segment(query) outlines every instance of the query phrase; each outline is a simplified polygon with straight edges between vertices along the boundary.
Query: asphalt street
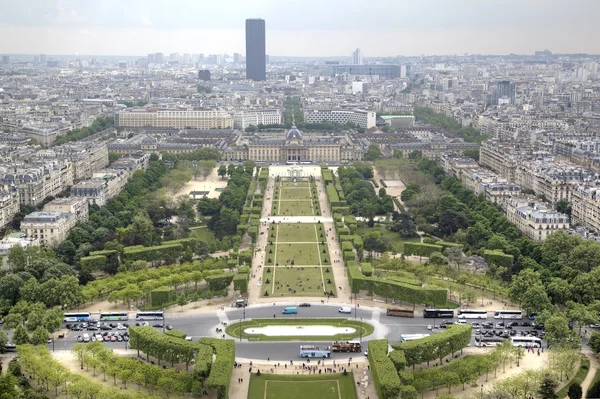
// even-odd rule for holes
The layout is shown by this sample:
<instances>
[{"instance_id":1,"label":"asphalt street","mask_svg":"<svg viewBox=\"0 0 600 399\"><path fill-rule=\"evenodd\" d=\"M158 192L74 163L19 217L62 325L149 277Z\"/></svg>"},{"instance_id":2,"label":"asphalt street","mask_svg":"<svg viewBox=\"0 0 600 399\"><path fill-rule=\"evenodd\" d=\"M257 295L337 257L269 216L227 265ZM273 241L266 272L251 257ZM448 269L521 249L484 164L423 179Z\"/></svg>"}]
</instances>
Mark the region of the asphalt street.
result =
<instances>
[{"instance_id":1,"label":"asphalt street","mask_svg":"<svg viewBox=\"0 0 600 399\"><path fill-rule=\"evenodd\" d=\"M392 344L400 340L400 334L433 333L427 329L428 325L439 325L443 319L426 319L422 317L408 318L388 316L382 310L370 308L363 308L351 306L352 314L342 314L338 312L340 305L314 304L310 307L298 307L298 315L285 315L281 313L285 307L299 305L291 302L281 304L252 306L245 308L226 308L222 311L215 311L203 313L165 313L164 325L172 325L175 329L185 332L195 340L201 337L221 337L215 331L217 327L224 328L221 323L231 323L239 321L244 318L280 318L293 319L331 317L356 318L379 326L373 335L362 338L364 349L369 339L387 338ZM330 345L332 341L322 342L296 341L278 342L251 342L236 340L236 356L240 358L289 361L299 359L299 345L314 344L318 346ZM76 341L78 335L83 335L84 331L74 331L67 333L64 339L56 339L55 348L61 350L70 349ZM104 344L110 348L126 349L126 342L108 342ZM359 354L333 353L332 359L346 359L350 356L363 356ZM486 321L495 322L499 321L489 317ZM130 320L126 323L131 325L135 324L135 320ZM436 328L435 332L444 331ZM148 322L152 325L156 322Z\"/></svg>"}]
</instances>

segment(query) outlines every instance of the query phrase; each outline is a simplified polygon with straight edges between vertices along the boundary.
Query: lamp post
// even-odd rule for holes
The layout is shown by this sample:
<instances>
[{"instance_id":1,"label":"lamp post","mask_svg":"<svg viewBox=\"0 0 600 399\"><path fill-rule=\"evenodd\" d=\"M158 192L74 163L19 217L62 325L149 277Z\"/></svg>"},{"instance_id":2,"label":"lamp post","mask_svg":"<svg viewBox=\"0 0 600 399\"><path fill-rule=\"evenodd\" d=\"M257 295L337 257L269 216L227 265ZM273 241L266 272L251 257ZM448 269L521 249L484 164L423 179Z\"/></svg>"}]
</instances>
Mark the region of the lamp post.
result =
<instances>
[{"instance_id":1,"label":"lamp post","mask_svg":"<svg viewBox=\"0 0 600 399\"><path fill-rule=\"evenodd\" d=\"M481 384L481 390L480 393L482 399L483 397L483 384Z\"/></svg>"},{"instance_id":2,"label":"lamp post","mask_svg":"<svg viewBox=\"0 0 600 399\"><path fill-rule=\"evenodd\" d=\"M356 320L357 318L357 305L355 301L354 317Z\"/></svg>"},{"instance_id":3,"label":"lamp post","mask_svg":"<svg viewBox=\"0 0 600 399\"><path fill-rule=\"evenodd\" d=\"M363 329L361 324L360 329L360 341L359 341L361 344L362 346L362 335ZM362 320L363 320L361 317L361 322L362 324Z\"/></svg>"},{"instance_id":4,"label":"lamp post","mask_svg":"<svg viewBox=\"0 0 600 399\"><path fill-rule=\"evenodd\" d=\"M521 348L519 347L517 347L517 367L520 367Z\"/></svg>"}]
</instances>

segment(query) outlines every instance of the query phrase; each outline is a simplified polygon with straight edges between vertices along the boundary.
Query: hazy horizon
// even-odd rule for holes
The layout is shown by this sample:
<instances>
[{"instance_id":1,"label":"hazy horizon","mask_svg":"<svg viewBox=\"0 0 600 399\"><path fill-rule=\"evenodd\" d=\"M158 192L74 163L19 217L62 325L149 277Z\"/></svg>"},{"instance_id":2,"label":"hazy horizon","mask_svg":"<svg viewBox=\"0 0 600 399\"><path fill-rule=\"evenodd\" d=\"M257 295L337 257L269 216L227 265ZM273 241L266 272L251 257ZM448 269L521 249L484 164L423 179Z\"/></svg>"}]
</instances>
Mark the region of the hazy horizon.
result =
<instances>
[{"instance_id":1,"label":"hazy horizon","mask_svg":"<svg viewBox=\"0 0 600 399\"><path fill-rule=\"evenodd\" d=\"M149 53L244 53L245 45L244 23L246 18L262 18L266 20L267 53L274 56L319 57L347 57L356 48L361 48L365 57L481 54L485 55L530 54L537 50L548 49L556 53L600 53L600 42L593 40L600 31L595 22L600 15L600 3L592 0L530 0L523 2L512 0L479 2L467 0L428 0L425 5L413 1L395 0L331 0L324 2L313 0L277 2L273 0L233 0L209 3L191 0L172 0L168 2L133 0L122 2L102 0L89 3L75 0L31 0L27 2L5 0L0 18L0 54L35 54L119 56L144 56Z\"/></svg>"}]
</instances>

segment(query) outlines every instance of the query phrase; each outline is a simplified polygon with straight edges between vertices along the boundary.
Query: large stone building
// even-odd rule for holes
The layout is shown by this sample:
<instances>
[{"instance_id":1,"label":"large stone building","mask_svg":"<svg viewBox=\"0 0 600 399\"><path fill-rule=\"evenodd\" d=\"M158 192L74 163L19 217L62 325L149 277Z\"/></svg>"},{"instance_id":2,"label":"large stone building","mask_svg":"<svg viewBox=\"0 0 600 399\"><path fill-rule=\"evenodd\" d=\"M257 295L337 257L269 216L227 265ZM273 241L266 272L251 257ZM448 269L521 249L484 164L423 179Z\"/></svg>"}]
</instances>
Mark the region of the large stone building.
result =
<instances>
[{"instance_id":1,"label":"large stone building","mask_svg":"<svg viewBox=\"0 0 600 399\"><path fill-rule=\"evenodd\" d=\"M27 236L36 240L43 246L56 246L66 239L69 230L74 227L77 221L76 217L73 213L53 212L34 212L24 217L21 223L21 230L27 234Z\"/></svg>"},{"instance_id":2,"label":"large stone building","mask_svg":"<svg viewBox=\"0 0 600 399\"><path fill-rule=\"evenodd\" d=\"M570 226L570 221L567 215L552 210L547 203L538 200L533 198L523 198L515 197L509 198L506 202L506 214L508 219L512 223L525 235L535 241L543 241L551 234L555 232L568 229Z\"/></svg>"},{"instance_id":3,"label":"large stone building","mask_svg":"<svg viewBox=\"0 0 600 399\"><path fill-rule=\"evenodd\" d=\"M129 127L150 127L179 128L216 129L224 129L233 127L233 116L224 110L218 109L169 109L147 108L128 108L115 113L115 119L114 124L116 128Z\"/></svg>"},{"instance_id":4,"label":"large stone building","mask_svg":"<svg viewBox=\"0 0 600 399\"><path fill-rule=\"evenodd\" d=\"M358 126L365 129L376 126L376 112L358 109L351 110L333 109L308 109L304 111L304 119L306 123L317 123L326 122L337 123L342 125L349 122L354 123Z\"/></svg>"},{"instance_id":5,"label":"large stone building","mask_svg":"<svg viewBox=\"0 0 600 399\"><path fill-rule=\"evenodd\" d=\"M251 160L259 162L316 162L320 163L327 162L337 162L361 160L367 148L363 145L352 142L346 135L331 136L326 134L316 135L304 135L294 126L283 136L270 133L263 135L254 135L243 145L231 146L223 150L223 160L230 161L238 161Z\"/></svg>"}]
</instances>

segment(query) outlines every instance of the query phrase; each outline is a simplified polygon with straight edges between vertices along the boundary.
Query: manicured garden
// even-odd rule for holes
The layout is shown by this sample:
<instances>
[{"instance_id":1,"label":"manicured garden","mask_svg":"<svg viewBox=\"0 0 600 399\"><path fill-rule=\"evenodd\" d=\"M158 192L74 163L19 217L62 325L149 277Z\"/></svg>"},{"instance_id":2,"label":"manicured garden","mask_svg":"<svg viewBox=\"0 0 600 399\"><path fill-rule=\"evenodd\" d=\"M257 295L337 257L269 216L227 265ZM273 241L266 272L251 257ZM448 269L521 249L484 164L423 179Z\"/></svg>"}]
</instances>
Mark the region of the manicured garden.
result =
<instances>
[{"instance_id":1,"label":"manicured garden","mask_svg":"<svg viewBox=\"0 0 600 399\"><path fill-rule=\"evenodd\" d=\"M361 337L365 338L373 333L374 327L370 324L356 320L352 320L344 318L321 318L317 319L301 318L303 308L297 307L298 315L277 315L277 318L271 319L255 319L229 324L226 331L229 336L236 338L240 338L240 331L242 331L243 338L252 341L336 341L342 341L355 339ZM304 335L292 336L268 336L261 334L247 334L244 330L252 327L257 328L269 326L299 326L325 326L354 328L356 332L350 333L325 336L308 336Z\"/></svg>"},{"instance_id":2,"label":"manicured garden","mask_svg":"<svg viewBox=\"0 0 600 399\"><path fill-rule=\"evenodd\" d=\"M379 232L383 240L389 240L390 247L390 251L394 253L404 253L404 243L406 242L417 243L421 241L419 237L404 238L400 237L398 233L391 231L380 225L376 225L373 227L368 227L366 226L357 228L356 234L360 236L364 239L370 233L375 232Z\"/></svg>"},{"instance_id":3,"label":"manicured garden","mask_svg":"<svg viewBox=\"0 0 600 399\"><path fill-rule=\"evenodd\" d=\"M280 180L275 183L275 188L273 196L272 215L277 216L309 216L320 215L320 208L317 190L311 181L302 181L296 182Z\"/></svg>"},{"instance_id":4,"label":"manicured garden","mask_svg":"<svg viewBox=\"0 0 600 399\"><path fill-rule=\"evenodd\" d=\"M280 296L323 296L325 292L335 295L336 291L335 281L331 269L326 267L296 266L286 267L266 268L263 279L268 291L269 295Z\"/></svg>"},{"instance_id":5,"label":"manicured garden","mask_svg":"<svg viewBox=\"0 0 600 399\"><path fill-rule=\"evenodd\" d=\"M287 242L316 242L320 233L322 233L321 225L313 224L295 223L297 224L277 224L279 225L272 224L269 229L269 239L275 243L275 238L278 243ZM317 241L325 241L325 239L323 238Z\"/></svg>"},{"instance_id":6,"label":"manicured garden","mask_svg":"<svg viewBox=\"0 0 600 399\"><path fill-rule=\"evenodd\" d=\"M312 375L280 375L262 374L259 376L256 374L251 374L248 397L250 399L278 399L282 398L291 399L302 399L306 398L317 399L353 399L357 398L352 372L346 375L340 374Z\"/></svg>"}]
</instances>

